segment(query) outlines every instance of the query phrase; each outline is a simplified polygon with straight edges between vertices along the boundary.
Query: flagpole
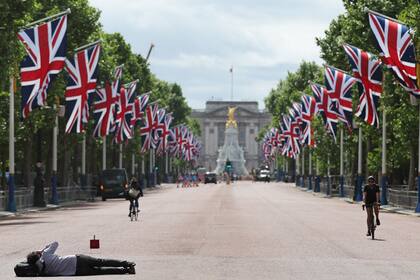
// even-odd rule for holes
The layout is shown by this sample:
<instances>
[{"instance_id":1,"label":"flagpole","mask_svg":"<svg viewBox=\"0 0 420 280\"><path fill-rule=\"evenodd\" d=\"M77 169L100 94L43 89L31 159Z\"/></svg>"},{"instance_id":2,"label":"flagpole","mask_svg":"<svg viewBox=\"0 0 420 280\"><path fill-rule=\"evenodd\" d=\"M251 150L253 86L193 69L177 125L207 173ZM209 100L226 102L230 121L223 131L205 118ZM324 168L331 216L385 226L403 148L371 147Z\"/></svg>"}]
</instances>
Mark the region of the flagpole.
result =
<instances>
[{"instance_id":1,"label":"flagpole","mask_svg":"<svg viewBox=\"0 0 420 280\"><path fill-rule=\"evenodd\" d=\"M314 192L320 192L320 182L319 165L319 161L317 156L316 158L316 168L315 173L316 171L315 177L315 181Z\"/></svg>"},{"instance_id":2,"label":"flagpole","mask_svg":"<svg viewBox=\"0 0 420 280\"><path fill-rule=\"evenodd\" d=\"M75 49L74 48L74 52L78 52L82 50L86 49L97 44L101 43L103 41L100 39L98 40L87 44L82 46Z\"/></svg>"},{"instance_id":3,"label":"flagpole","mask_svg":"<svg viewBox=\"0 0 420 280\"><path fill-rule=\"evenodd\" d=\"M41 19L30 23L24 26L25 29L42 22L47 21L51 19L66 15L71 13L71 9L69 8L64 11Z\"/></svg>"},{"instance_id":4,"label":"flagpole","mask_svg":"<svg viewBox=\"0 0 420 280\"><path fill-rule=\"evenodd\" d=\"M420 177L420 103L419 105L419 129L418 150L419 148L418 152L419 156L418 161L418 178L417 176L418 182L418 200L417 205L415 211L417 213L419 213L420 211ZM420 87L420 81L418 81L419 85Z\"/></svg>"},{"instance_id":5,"label":"flagpole","mask_svg":"<svg viewBox=\"0 0 420 280\"><path fill-rule=\"evenodd\" d=\"M340 129L340 197L344 197L344 154L343 145L344 139L343 141L344 136L344 132L342 126Z\"/></svg>"},{"instance_id":6,"label":"flagpole","mask_svg":"<svg viewBox=\"0 0 420 280\"><path fill-rule=\"evenodd\" d=\"M386 174L387 174L386 160L387 160L386 139L386 115L385 106L383 106L382 119L382 162L381 191L382 191L381 198L381 203L382 205L386 205L388 204L387 195L387 183L388 179Z\"/></svg>"},{"instance_id":7,"label":"flagpole","mask_svg":"<svg viewBox=\"0 0 420 280\"><path fill-rule=\"evenodd\" d=\"M149 152L149 187L153 187L154 186L153 182L154 184L153 171L153 158L152 153L153 149L150 149Z\"/></svg>"},{"instance_id":8,"label":"flagpole","mask_svg":"<svg viewBox=\"0 0 420 280\"><path fill-rule=\"evenodd\" d=\"M7 210L11 212L16 212L15 189L14 179L15 171L15 147L14 143L15 139L14 134L14 78L15 77L11 76L10 81L10 93L9 98L10 96L9 109L9 177L8 184L9 182L8 195L8 201Z\"/></svg>"},{"instance_id":9,"label":"flagpole","mask_svg":"<svg viewBox=\"0 0 420 280\"><path fill-rule=\"evenodd\" d=\"M330 155L328 152L327 165L327 186L326 195L329 196L331 195L331 191L330 176Z\"/></svg>"},{"instance_id":10,"label":"flagpole","mask_svg":"<svg viewBox=\"0 0 420 280\"><path fill-rule=\"evenodd\" d=\"M58 205L59 203L58 199L57 186L57 149L58 127L58 113L56 110L58 105L54 104L54 108L55 116L53 131L52 148L52 168L51 189L51 203L54 204Z\"/></svg>"},{"instance_id":11,"label":"flagpole","mask_svg":"<svg viewBox=\"0 0 420 280\"><path fill-rule=\"evenodd\" d=\"M123 149L122 144L119 144L119 168L122 169L123 167L123 161L122 163L123 159L122 152Z\"/></svg>"},{"instance_id":12,"label":"flagpole","mask_svg":"<svg viewBox=\"0 0 420 280\"><path fill-rule=\"evenodd\" d=\"M85 135L83 135L82 144L82 157L81 174L81 186L86 186L85 182L86 170L86 139Z\"/></svg>"},{"instance_id":13,"label":"flagpole","mask_svg":"<svg viewBox=\"0 0 420 280\"><path fill-rule=\"evenodd\" d=\"M103 139L102 152L102 170L105 170L106 168L106 159L107 161L106 156L106 135L101 139Z\"/></svg>"},{"instance_id":14,"label":"flagpole","mask_svg":"<svg viewBox=\"0 0 420 280\"><path fill-rule=\"evenodd\" d=\"M419 139L418 146L419 144L418 151L419 156L418 161L418 175L417 179L418 183L418 201L417 206L415 210L416 214L420 212L420 103L419 105ZM417 84L420 89L420 65L419 63L415 66L417 66ZM419 44L419 48L420 46L420 42Z\"/></svg>"},{"instance_id":15,"label":"flagpole","mask_svg":"<svg viewBox=\"0 0 420 280\"><path fill-rule=\"evenodd\" d=\"M231 72L230 70L231 74L231 103L233 100L233 64L231 67Z\"/></svg>"},{"instance_id":16,"label":"flagpole","mask_svg":"<svg viewBox=\"0 0 420 280\"><path fill-rule=\"evenodd\" d=\"M306 149L302 148L302 166L301 187L304 188L305 186L305 150Z\"/></svg>"},{"instance_id":17,"label":"flagpole","mask_svg":"<svg viewBox=\"0 0 420 280\"><path fill-rule=\"evenodd\" d=\"M407 26L407 24L400 21L391 17L385 15L375 11L371 10L367 8L365 8L365 12L370 13L383 17L387 19L403 25Z\"/></svg>"},{"instance_id":18,"label":"flagpole","mask_svg":"<svg viewBox=\"0 0 420 280\"><path fill-rule=\"evenodd\" d=\"M295 181L295 185L298 186L299 186L299 182L300 168L299 160L299 156L298 154L295 158L295 178L296 176Z\"/></svg>"},{"instance_id":19,"label":"flagpole","mask_svg":"<svg viewBox=\"0 0 420 280\"><path fill-rule=\"evenodd\" d=\"M359 127L358 144L358 172L357 177L356 188L355 201L362 201L362 195L361 197L362 191L362 184L363 182L362 171L362 129L361 124Z\"/></svg>"},{"instance_id":20,"label":"flagpole","mask_svg":"<svg viewBox=\"0 0 420 280\"><path fill-rule=\"evenodd\" d=\"M168 176L169 168L169 160L168 153L166 150L165 159L165 175L167 183L169 181L168 178L169 174Z\"/></svg>"},{"instance_id":21,"label":"flagpole","mask_svg":"<svg viewBox=\"0 0 420 280\"><path fill-rule=\"evenodd\" d=\"M135 153L132 153L131 162L131 176L134 177L135 177Z\"/></svg>"},{"instance_id":22,"label":"flagpole","mask_svg":"<svg viewBox=\"0 0 420 280\"><path fill-rule=\"evenodd\" d=\"M310 148L309 149L308 163L309 167L308 178L309 179L308 190L312 190L312 152Z\"/></svg>"}]
</instances>

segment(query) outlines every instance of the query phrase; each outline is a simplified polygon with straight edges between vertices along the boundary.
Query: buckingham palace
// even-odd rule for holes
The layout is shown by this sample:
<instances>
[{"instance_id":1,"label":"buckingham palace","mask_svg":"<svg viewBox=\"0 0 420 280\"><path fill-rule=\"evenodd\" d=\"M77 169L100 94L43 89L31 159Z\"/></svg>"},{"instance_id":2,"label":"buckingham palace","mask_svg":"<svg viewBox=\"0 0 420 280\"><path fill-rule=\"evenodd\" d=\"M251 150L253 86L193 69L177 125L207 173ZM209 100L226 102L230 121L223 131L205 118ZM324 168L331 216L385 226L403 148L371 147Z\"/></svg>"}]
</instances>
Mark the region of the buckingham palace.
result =
<instances>
[{"instance_id":1,"label":"buckingham palace","mask_svg":"<svg viewBox=\"0 0 420 280\"><path fill-rule=\"evenodd\" d=\"M201 137L199 137L202 144L202 149L200 157L197 165L202 166L211 171L215 169L219 148L223 146L225 137L226 122L228 110L228 107L236 107L235 116L238 125L239 137L239 144L244 150L245 165L249 172L253 168L257 168L263 159L261 149L259 144L255 139L260 129L271 123L271 115L264 110L259 110L257 101L207 101L204 109L193 109L192 117L199 121L201 128Z\"/></svg>"}]
</instances>

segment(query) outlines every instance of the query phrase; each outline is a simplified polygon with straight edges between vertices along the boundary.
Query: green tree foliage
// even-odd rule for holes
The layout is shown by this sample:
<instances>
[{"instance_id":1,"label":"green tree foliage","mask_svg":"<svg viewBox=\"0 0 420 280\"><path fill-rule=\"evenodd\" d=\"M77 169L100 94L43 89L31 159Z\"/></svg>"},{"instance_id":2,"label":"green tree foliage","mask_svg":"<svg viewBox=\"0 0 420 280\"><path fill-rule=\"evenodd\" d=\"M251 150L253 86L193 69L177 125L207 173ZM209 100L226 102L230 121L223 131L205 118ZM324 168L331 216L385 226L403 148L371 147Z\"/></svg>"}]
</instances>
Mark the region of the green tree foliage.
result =
<instances>
[{"instance_id":1,"label":"green tree foliage","mask_svg":"<svg viewBox=\"0 0 420 280\"><path fill-rule=\"evenodd\" d=\"M420 6L416 0L403 0L399 1L387 0L343 0L345 12L332 21L323 36L316 38L316 42L321 49L321 58L328 64L350 73L350 66L342 45L347 43L378 55L374 36L370 28L366 8L379 12L404 22L414 30L414 41L417 47L417 58L420 58L420 35ZM390 70L385 69L384 76L384 92L380 102L380 121L383 110L387 115L387 133L388 169L394 184L406 181L412 186L414 182L414 169L417 161L418 117L418 107L410 104L409 95L396 81ZM279 82L276 88L272 89L265 101L267 109L274 115L272 126L277 127L278 121L282 114L286 114L292 102L297 101L302 91L309 93L306 81L310 79L323 83L323 71L321 67L311 63L304 62L296 72L288 73L287 77ZM377 129L364 123L355 116L355 121L363 130L363 148L364 168L367 174L374 174L379 172L381 167L381 127ZM338 174L339 163L338 146L325 131L319 119L314 122L316 145L314 152L315 158L319 161L321 170L325 175L328 157L330 158L330 165L332 174ZM355 174L357 170L357 155L358 133L355 129L353 133L345 133L346 169L349 174ZM353 95L354 113L358 104L359 94L354 86Z\"/></svg>"},{"instance_id":2,"label":"green tree foliage","mask_svg":"<svg viewBox=\"0 0 420 280\"><path fill-rule=\"evenodd\" d=\"M99 82L111 81L113 68L124 63L122 82L127 83L139 78L137 89L138 93L152 92L150 100L159 100L159 104L173 114L175 123L191 123L188 117L191 111L179 85L170 83L160 80L151 73L148 63L142 55L134 53L131 47L120 33L105 33L99 21L100 11L90 5L88 0L2 0L0 4L0 77L0 116L0 166L3 176L7 167L8 149L8 103L9 77L13 76L18 80L18 72L19 64L26 53L16 36L17 32L30 22L52 15L70 8L71 12L68 17L67 42L67 57L72 56L76 48L99 39L101 40L101 53L99 65ZM53 105L64 105L64 95L67 78L65 71L62 71L49 87L47 103L48 107L33 111L28 119L21 121L20 95L18 82L15 101L16 127L15 126L17 173L23 173L25 179L25 185L31 185L30 174L38 157L46 164L47 177L51 169L51 143L55 112ZM67 184L71 172L75 181L78 174L77 169L80 168L81 154L80 143L83 138L82 134L64 134L65 122L64 118L59 118L59 151L58 149L60 184ZM94 173L100 170L100 152L102 141L92 138L93 119L91 118L87 127L87 172ZM132 152L138 153L141 142L137 132L135 137L125 149L125 162L131 162L130 157ZM110 153L108 167L118 160L116 159L117 146L108 142ZM43 149L38 149L34 144L39 141Z\"/></svg>"}]
</instances>

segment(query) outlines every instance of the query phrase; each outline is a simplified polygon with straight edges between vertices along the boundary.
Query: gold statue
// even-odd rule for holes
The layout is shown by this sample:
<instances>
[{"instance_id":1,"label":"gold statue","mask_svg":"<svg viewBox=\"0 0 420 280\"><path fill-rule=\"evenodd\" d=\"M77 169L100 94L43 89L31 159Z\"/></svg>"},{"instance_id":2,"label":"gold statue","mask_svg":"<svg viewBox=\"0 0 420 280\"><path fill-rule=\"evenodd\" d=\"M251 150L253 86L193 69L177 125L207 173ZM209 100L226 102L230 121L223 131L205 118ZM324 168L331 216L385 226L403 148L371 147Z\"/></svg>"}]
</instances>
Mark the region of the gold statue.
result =
<instances>
[{"instance_id":1,"label":"gold statue","mask_svg":"<svg viewBox=\"0 0 420 280\"><path fill-rule=\"evenodd\" d=\"M237 123L234 117L234 112L235 114L236 107L228 107L228 119L226 123L226 128L230 127L231 126L235 127L236 129L237 127Z\"/></svg>"}]
</instances>

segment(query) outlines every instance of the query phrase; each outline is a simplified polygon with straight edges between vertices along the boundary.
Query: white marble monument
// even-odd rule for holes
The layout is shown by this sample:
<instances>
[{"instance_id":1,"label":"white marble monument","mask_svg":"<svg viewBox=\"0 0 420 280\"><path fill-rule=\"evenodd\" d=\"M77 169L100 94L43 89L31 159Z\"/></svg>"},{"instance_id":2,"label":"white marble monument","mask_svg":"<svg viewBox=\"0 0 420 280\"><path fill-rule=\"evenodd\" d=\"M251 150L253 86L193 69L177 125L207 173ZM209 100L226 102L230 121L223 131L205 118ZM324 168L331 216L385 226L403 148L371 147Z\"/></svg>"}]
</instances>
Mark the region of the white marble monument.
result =
<instances>
[{"instance_id":1,"label":"white marble monument","mask_svg":"<svg viewBox=\"0 0 420 280\"><path fill-rule=\"evenodd\" d=\"M245 176L249 174L245 166L244 151L239 145L238 138L238 130L237 123L234 117L234 115L236 108L234 107L228 107L228 119L226 123L225 137L223 146L219 149L217 161L217 166L214 173L220 174L224 172L226 163L229 160L232 164L232 173L241 176Z\"/></svg>"}]
</instances>

